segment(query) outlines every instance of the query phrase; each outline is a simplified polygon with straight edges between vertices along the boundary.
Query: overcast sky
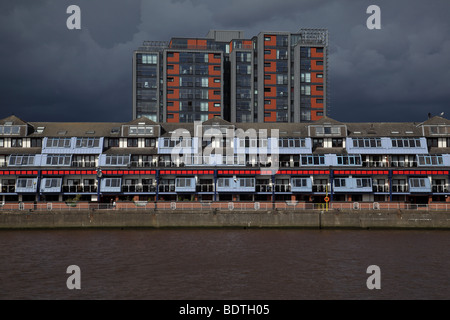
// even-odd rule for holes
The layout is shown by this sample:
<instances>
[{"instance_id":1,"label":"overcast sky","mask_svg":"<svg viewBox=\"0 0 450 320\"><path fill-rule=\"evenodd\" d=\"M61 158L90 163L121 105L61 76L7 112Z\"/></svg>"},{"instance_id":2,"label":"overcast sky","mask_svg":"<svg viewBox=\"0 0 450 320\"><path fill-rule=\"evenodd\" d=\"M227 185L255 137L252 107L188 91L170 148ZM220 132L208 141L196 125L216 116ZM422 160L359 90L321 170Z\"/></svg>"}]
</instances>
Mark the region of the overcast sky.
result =
<instances>
[{"instance_id":1,"label":"overcast sky","mask_svg":"<svg viewBox=\"0 0 450 320\"><path fill-rule=\"evenodd\" d=\"M397 121L425 121L429 112L435 115L445 111L444 117L450 118L450 0L444 0L276 0L126 0L19 0L0 2L0 119L14 114L26 121L113 121L124 122L132 119L132 52L140 46L144 40L157 40L168 41L172 37L204 37L210 29L241 30L248 39L262 31L280 31L295 32L302 28L327 28L329 32L329 116L343 122ZM81 7L81 30L70 30L66 28L67 8L71 3ZM367 7L373 3L381 8L381 30L370 30L366 27Z\"/></svg>"}]
</instances>

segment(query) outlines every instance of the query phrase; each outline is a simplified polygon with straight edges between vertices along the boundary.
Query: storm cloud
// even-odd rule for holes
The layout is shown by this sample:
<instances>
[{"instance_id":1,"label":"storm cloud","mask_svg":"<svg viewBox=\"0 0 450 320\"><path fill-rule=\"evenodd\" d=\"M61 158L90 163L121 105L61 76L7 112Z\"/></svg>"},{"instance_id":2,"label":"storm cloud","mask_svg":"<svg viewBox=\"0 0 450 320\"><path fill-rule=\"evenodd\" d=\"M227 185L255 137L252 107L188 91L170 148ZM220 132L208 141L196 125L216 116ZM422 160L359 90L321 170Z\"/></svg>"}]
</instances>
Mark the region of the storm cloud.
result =
<instances>
[{"instance_id":1,"label":"storm cloud","mask_svg":"<svg viewBox=\"0 0 450 320\"><path fill-rule=\"evenodd\" d=\"M450 115L450 23L448 17L450 2L446 0L419 1L415 0L380 1L326 0L233 0L229 1L207 0L141 1L96 0L30 1L2 1L0 10L0 119L14 114L27 121L130 121L132 116L132 52L140 46L144 40L168 40L172 37L204 37L210 29L242 30L248 39L262 31L280 31L295 32L302 28L327 28L329 32L329 116L343 122L398 121L424 121L429 113ZM81 30L68 30L66 26L68 15L65 10L71 3L81 7ZM370 30L366 27L367 7L376 3L381 9L381 30Z\"/></svg>"}]
</instances>

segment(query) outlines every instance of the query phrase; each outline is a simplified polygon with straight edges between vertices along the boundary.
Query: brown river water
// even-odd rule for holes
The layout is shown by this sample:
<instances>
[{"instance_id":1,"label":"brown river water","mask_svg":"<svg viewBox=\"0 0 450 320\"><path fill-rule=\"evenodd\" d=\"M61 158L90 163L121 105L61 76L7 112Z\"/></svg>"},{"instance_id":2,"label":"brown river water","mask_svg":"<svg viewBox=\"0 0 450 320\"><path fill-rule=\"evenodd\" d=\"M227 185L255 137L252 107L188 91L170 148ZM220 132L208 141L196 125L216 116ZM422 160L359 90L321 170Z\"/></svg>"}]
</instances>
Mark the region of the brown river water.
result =
<instances>
[{"instance_id":1,"label":"brown river water","mask_svg":"<svg viewBox=\"0 0 450 320\"><path fill-rule=\"evenodd\" d=\"M128 299L165 300L288 300L318 299L450 299L450 231L440 230L314 230L292 229L118 229L97 230L0 230L0 299ZM65 281L71 276L66 270L71 265L78 265L80 289L69 290ZM371 265L378 265L380 289L368 289L366 282L371 275L366 270Z\"/></svg>"}]
</instances>

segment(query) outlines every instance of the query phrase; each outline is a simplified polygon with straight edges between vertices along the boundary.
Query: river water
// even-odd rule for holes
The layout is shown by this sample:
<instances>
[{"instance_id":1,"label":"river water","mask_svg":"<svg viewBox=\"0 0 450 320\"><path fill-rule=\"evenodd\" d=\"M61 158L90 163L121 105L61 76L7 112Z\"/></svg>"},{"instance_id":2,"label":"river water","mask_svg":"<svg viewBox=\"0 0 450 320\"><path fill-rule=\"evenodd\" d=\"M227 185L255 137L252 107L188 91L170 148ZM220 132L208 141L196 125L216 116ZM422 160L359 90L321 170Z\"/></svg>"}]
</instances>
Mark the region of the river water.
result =
<instances>
[{"instance_id":1,"label":"river water","mask_svg":"<svg viewBox=\"0 0 450 320\"><path fill-rule=\"evenodd\" d=\"M426 230L324 230L276 229L167 229L97 230L0 230L0 299L140 299L163 300L268 300L331 299L450 299L450 231ZM69 290L65 282L72 275L66 272L69 265L77 265L80 269L80 289ZM371 274L367 273L367 268L372 265L379 266L381 288L369 290L366 283Z\"/></svg>"}]
</instances>

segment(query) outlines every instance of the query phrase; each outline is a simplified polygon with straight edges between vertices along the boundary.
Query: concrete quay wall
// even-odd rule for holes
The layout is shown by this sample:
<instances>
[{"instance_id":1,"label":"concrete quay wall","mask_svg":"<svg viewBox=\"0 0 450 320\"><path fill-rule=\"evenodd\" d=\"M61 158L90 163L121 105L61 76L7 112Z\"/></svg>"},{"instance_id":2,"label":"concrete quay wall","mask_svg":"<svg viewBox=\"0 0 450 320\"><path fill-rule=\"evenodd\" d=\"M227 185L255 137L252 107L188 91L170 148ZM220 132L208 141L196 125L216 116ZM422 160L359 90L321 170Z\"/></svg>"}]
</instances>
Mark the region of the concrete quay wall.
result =
<instances>
[{"instance_id":1,"label":"concrete quay wall","mask_svg":"<svg viewBox=\"0 0 450 320\"><path fill-rule=\"evenodd\" d=\"M76 211L0 211L0 229L72 228L211 228L317 228L358 228L363 229L380 228L413 229L417 228L430 229L450 229L450 211L387 210L383 211L377 210L339 211L335 210L329 211L271 211L191 211L119 210L78 210Z\"/></svg>"}]
</instances>

